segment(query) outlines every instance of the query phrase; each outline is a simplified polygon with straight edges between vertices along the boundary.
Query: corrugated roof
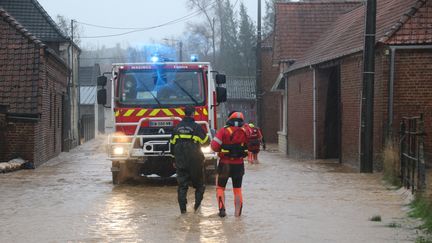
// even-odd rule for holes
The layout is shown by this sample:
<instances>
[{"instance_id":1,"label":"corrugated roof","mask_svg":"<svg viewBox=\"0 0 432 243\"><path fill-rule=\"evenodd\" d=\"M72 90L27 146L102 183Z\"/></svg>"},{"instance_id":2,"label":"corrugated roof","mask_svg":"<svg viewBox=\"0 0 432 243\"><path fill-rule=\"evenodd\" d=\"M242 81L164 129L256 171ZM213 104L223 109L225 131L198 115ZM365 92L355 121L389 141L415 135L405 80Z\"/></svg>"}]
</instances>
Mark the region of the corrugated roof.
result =
<instances>
[{"instance_id":1,"label":"corrugated roof","mask_svg":"<svg viewBox=\"0 0 432 243\"><path fill-rule=\"evenodd\" d=\"M225 85L227 89L227 96L228 100L238 99L247 100L251 100L256 99L255 92L256 83L255 85L255 79L250 77L227 77L227 81Z\"/></svg>"},{"instance_id":2,"label":"corrugated roof","mask_svg":"<svg viewBox=\"0 0 432 243\"><path fill-rule=\"evenodd\" d=\"M289 68L288 72L312 65L336 59L348 55L359 52L363 50L364 35L365 6L363 5L356 9L340 17L304 55ZM424 4L426 0L381 0L377 2L377 18L376 41L385 41L386 37L394 30L402 18L408 13Z\"/></svg>"},{"instance_id":3,"label":"corrugated roof","mask_svg":"<svg viewBox=\"0 0 432 243\"><path fill-rule=\"evenodd\" d=\"M50 42L67 41L70 39L64 35L57 25L39 3L37 0L0 0L0 7L2 7L24 26L32 33L40 39L45 42Z\"/></svg>"},{"instance_id":4,"label":"corrugated roof","mask_svg":"<svg viewBox=\"0 0 432 243\"><path fill-rule=\"evenodd\" d=\"M347 2L335 1L331 2L327 1L313 1L309 2L293 2L277 3L276 6L274 48L274 55L273 59L276 61L291 60L295 60L302 57L305 51L315 43L325 30L329 28L339 16L359 6L362 1Z\"/></svg>"},{"instance_id":5,"label":"corrugated roof","mask_svg":"<svg viewBox=\"0 0 432 243\"><path fill-rule=\"evenodd\" d=\"M93 105L96 103L97 87L95 86L81 86L80 89L80 104L83 105Z\"/></svg>"}]
</instances>

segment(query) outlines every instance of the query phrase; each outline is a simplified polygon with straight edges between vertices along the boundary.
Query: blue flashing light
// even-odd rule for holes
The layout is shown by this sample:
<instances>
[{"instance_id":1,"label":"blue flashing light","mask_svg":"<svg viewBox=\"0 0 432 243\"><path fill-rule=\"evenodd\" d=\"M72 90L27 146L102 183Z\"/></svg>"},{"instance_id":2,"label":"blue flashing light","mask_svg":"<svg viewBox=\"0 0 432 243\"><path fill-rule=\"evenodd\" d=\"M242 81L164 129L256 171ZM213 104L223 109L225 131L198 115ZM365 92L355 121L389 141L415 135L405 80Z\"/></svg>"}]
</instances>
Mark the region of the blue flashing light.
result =
<instances>
[{"instance_id":1,"label":"blue flashing light","mask_svg":"<svg viewBox=\"0 0 432 243\"><path fill-rule=\"evenodd\" d=\"M157 56L152 56L151 59L152 62L155 63L159 61L159 57Z\"/></svg>"},{"instance_id":2,"label":"blue flashing light","mask_svg":"<svg viewBox=\"0 0 432 243\"><path fill-rule=\"evenodd\" d=\"M199 56L194 54L190 56L192 57L190 58L192 62L197 62L199 58L197 57Z\"/></svg>"}]
</instances>

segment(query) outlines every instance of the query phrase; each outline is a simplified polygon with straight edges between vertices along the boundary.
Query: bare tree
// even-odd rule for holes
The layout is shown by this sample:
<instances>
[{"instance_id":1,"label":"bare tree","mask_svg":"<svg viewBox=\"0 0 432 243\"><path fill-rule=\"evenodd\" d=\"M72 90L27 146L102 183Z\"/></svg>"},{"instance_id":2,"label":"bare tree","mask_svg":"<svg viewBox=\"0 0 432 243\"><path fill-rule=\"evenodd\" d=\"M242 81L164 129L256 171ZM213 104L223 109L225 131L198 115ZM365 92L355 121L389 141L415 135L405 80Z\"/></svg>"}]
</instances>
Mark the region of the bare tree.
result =
<instances>
[{"instance_id":1,"label":"bare tree","mask_svg":"<svg viewBox=\"0 0 432 243\"><path fill-rule=\"evenodd\" d=\"M213 65L217 66L216 65L216 18L214 14L214 12L210 11L213 9L212 6L214 4L214 0L188 0L188 5L191 9L195 9L200 11L205 17L206 19L206 23L208 27L211 31L212 47L212 59Z\"/></svg>"},{"instance_id":2,"label":"bare tree","mask_svg":"<svg viewBox=\"0 0 432 243\"><path fill-rule=\"evenodd\" d=\"M186 46L185 46L189 54L198 54L202 60L211 60L210 53L211 55L212 49L213 35L211 30L208 29L206 23L188 23L187 30L184 34L183 39L185 40Z\"/></svg>"},{"instance_id":3,"label":"bare tree","mask_svg":"<svg viewBox=\"0 0 432 243\"><path fill-rule=\"evenodd\" d=\"M61 15L57 15L56 18L57 25L58 25L63 34L69 37L71 37L72 36L72 32L71 19ZM81 41L80 37L81 35L82 30L80 25L78 25L78 23L74 21L73 23L73 40L75 44L80 45Z\"/></svg>"}]
</instances>

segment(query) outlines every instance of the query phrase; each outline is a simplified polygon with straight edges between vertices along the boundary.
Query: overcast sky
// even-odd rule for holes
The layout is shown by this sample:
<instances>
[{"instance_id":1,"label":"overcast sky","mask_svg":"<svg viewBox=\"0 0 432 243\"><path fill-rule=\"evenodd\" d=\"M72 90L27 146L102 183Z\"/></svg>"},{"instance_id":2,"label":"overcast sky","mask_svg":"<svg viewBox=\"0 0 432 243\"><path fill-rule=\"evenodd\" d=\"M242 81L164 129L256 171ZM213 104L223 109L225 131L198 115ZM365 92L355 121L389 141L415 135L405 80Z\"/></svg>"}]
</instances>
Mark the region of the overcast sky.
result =
<instances>
[{"instance_id":1,"label":"overcast sky","mask_svg":"<svg viewBox=\"0 0 432 243\"><path fill-rule=\"evenodd\" d=\"M53 19L59 14L81 22L97 25L115 27L124 27L143 28L160 25L180 18L188 15L194 12L186 7L186 0L83 0L38 0L45 10L50 14ZM199 21L202 16L198 16L191 19L174 24L151 30L144 31L121 36L105 38L82 39L82 47L95 47L105 45L109 47L119 43L123 46L129 45L135 45L147 43L153 40L160 40L167 37L173 37L180 36L185 29L185 23L189 21ZM116 34L126 32L130 30L114 30L97 28L80 24L83 28L82 37ZM233 4L237 1L237 10L241 1L243 1L247 8L252 19L255 21L257 13L257 0L231 0ZM264 8L264 0L262 2Z\"/></svg>"}]
</instances>

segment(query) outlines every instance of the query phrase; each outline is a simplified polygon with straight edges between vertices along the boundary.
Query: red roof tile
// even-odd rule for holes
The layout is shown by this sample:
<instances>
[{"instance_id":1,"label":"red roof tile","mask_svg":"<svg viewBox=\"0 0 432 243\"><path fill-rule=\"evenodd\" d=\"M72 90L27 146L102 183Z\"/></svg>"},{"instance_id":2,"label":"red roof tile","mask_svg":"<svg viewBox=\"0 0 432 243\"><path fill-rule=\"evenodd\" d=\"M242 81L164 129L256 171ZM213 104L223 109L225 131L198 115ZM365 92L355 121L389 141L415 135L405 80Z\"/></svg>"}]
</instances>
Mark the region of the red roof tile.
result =
<instances>
[{"instance_id":1,"label":"red roof tile","mask_svg":"<svg viewBox=\"0 0 432 243\"><path fill-rule=\"evenodd\" d=\"M417 2L416 6L412 8L408 14L404 15L401 19L395 26L394 31L387 33L385 38L384 38L379 41L394 45L399 44L432 44L432 1L429 0L428 2L424 3L420 1Z\"/></svg>"},{"instance_id":2,"label":"red roof tile","mask_svg":"<svg viewBox=\"0 0 432 243\"><path fill-rule=\"evenodd\" d=\"M311 48L307 50L303 57L302 57L287 70L292 71L301 68L335 59L358 52L363 50L365 9L363 5L356 9L339 17L337 21L333 24L331 28L327 30ZM384 43L390 35L391 36L400 28L396 27L401 23L405 14L414 14L420 5L423 5L426 0L377 0L377 17L376 40Z\"/></svg>"},{"instance_id":3,"label":"red roof tile","mask_svg":"<svg viewBox=\"0 0 432 243\"><path fill-rule=\"evenodd\" d=\"M300 58L308 48L309 48L315 43L325 30L329 28L339 16L361 5L359 1L344 2L328 1L315 1L311 2L293 2L277 3L276 6L274 49L274 61L293 60Z\"/></svg>"},{"instance_id":4,"label":"red roof tile","mask_svg":"<svg viewBox=\"0 0 432 243\"><path fill-rule=\"evenodd\" d=\"M4 105L8 106L8 112L15 113L19 113L34 114L38 112L37 91L37 86L39 78L40 49L46 47L43 43L29 32L4 10L0 8L0 98L0 105Z\"/></svg>"}]
</instances>

